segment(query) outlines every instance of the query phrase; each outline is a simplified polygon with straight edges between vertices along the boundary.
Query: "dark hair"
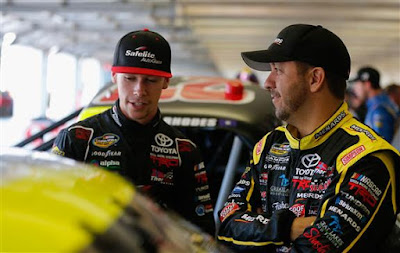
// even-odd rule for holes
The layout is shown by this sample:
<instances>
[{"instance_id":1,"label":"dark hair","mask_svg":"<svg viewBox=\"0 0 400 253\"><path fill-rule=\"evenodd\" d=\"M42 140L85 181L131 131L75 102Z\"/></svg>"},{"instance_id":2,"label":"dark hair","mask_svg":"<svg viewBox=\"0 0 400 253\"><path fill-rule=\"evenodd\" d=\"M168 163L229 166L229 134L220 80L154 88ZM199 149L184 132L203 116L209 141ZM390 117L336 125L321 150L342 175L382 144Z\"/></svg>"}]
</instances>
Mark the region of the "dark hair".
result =
<instances>
[{"instance_id":1,"label":"dark hair","mask_svg":"<svg viewBox=\"0 0 400 253\"><path fill-rule=\"evenodd\" d=\"M337 98L341 100L344 100L346 89L347 83L345 79L346 78L344 78L324 69L325 71L325 76L330 92ZM304 74L308 69L315 67L305 62L296 62L297 69L300 74Z\"/></svg>"},{"instance_id":2,"label":"dark hair","mask_svg":"<svg viewBox=\"0 0 400 253\"><path fill-rule=\"evenodd\" d=\"M396 94L400 92L400 85L398 85L394 83L392 84L391 84L384 89L387 94Z\"/></svg>"},{"instance_id":3,"label":"dark hair","mask_svg":"<svg viewBox=\"0 0 400 253\"><path fill-rule=\"evenodd\" d=\"M381 89L381 88L380 84L372 81L370 81L371 85L371 87L375 90Z\"/></svg>"}]
</instances>

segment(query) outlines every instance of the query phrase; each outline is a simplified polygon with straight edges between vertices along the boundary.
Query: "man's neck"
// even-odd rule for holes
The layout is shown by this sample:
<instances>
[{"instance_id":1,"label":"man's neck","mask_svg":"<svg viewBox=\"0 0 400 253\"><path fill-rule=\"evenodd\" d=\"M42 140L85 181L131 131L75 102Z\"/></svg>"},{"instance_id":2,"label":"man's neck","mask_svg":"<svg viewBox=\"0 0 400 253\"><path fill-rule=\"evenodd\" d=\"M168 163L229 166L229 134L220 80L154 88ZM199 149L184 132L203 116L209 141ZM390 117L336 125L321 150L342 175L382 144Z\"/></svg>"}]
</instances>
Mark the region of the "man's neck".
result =
<instances>
[{"instance_id":1,"label":"man's neck","mask_svg":"<svg viewBox=\"0 0 400 253\"><path fill-rule=\"evenodd\" d=\"M382 89L371 89L368 94L368 98L372 98L382 93Z\"/></svg>"},{"instance_id":2,"label":"man's neck","mask_svg":"<svg viewBox=\"0 0 400 253\"><path fill-rule=\"evenodd\" d=\"M327 100L323 102L314 101L316 102L311 103L300 110L296 114L288 123L293 126L297 130L292 132L292 135L297 138L300 139L310 134L327 121L338 109L343 102L344 101L338 100Z\"/></svg>"}]
</instances>

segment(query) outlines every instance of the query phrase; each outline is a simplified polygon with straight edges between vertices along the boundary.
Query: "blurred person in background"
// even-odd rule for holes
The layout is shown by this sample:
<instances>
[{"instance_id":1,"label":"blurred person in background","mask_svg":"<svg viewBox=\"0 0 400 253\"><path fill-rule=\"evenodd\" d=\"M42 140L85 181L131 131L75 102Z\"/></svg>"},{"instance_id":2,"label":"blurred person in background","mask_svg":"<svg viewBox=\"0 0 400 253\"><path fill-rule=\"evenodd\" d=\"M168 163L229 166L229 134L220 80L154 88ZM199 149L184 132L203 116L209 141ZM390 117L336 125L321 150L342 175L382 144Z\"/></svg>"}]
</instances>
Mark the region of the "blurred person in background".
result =
<instances>
[{"instance_id":1,"label":"blurred person in background","mask_svg":"<svg viewBox=\"0 0 400 253\"><path fill-rule=\"evenodd\" d=\"M345 100L348 104L349 108L349 110L354 116L356 118L362 122L364 122L367 109L365 103L362 102L356 95L352 89L352 87L348 87L346 90L345 95Z\"/></svg>"},{"instance_id":2,"label":"blurred person in background","mask_svg":"<svg viewBox=\"0 0 400 253\"><path fill-rule=\"evenodd\" d=\"M396 84L392 83L394 84L391 84L384 89L385 92L397 107L398 111L398 118L396 123L397 127L395 129L395 133L391 144L399 150L400 150L400 85Z\"/></svg>"},{"instance_id":3,"label":"blurred person in background","mask_svg":"<svg viewBox=\"0 0 400 253\"><path fill-rule=\"evenodd\" d=\"M388 142L392 142L396 127L396 122L398 119L398 109L383 90L380 84L380 73L374 68L368 66L360 68L355 78L349 82L353 82L353 90L358 98L362 101L366 103L367 108L367 112L364 123L369 126L379 134L385 138Z\"/></svg>"},{"instance_id":4,"label":"blurred person in background","mask_svg":"<svg viewBox=\"0 0 400 253\"><path fill-rule=\"evenodd\" d=\"M267 50L262 50L242 53L243 59L251 68L262 71L271 71L264 84L271 96L276 116L286 123L265 135L254 147L252 156L241 178L237 183L219 215L221 223L217 239L237 251L249 252L388 252L382 250L386 237L398 239L391 231L395 224L400 202L399 172L400 164L400 153L370 128L354 118L344 100L345 92L351 64L350 57L346 47L340 38L330 31L320 26L296 24L284 28L273 41Z\"/></svg>"},{"instance_id":5,"label":"blurred person in background","mask_svg":"<svg viewBox=\"0 0 400 253\"><path fill-rule=\"evenodd\" d=\"M132 182L142 191L163 206L176 212L199 226L207 232L213 235L214 231L213 209L205 167L200 152L194 143L188 139L177 129L169 125L163 120L158 105L162 90L167 88L171 77L171 51L169 43L158 33L146 29L128 33L119 40L115 50L112 71L112 82L117 84L119 97L114 106L102 113L76 123L61 131L55 141L52 149L53 153L102 167L110 171L117 172Z\"/></svg>"},{"instance_id":6,"label":"blurred person in background","mask_svg":"<svg viewBox=\"0 0 400 253\"><path fill-rule=\"evenodd\" d=\"M236 75L236 79L237 79L241 80L244 84L249 83L259 85L259 81L257 76L256 75L250 68L246 67L245 67Z\"/></svg>"},{"instance_id":7,"label":"blurred person in background","mask_svg":"<svg viewBox=\"0 0 400 253\"><path fill-rule=\"evenodd\" d=\"M389 96L389 97L395 104L398 107L396 108L400 108L400 85L393 83L384 88L385 93Z\"/></svg>"}]
</instances>

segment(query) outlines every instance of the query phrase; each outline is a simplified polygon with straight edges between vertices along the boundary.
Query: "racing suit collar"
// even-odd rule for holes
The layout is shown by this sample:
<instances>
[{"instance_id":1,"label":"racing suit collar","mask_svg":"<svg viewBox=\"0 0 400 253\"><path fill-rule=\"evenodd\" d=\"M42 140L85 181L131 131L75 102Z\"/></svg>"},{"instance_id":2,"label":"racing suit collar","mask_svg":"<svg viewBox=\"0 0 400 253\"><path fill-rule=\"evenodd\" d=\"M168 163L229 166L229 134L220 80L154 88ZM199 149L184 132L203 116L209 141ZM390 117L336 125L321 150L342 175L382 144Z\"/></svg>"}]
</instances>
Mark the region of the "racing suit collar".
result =
<instances>
[{"instance_id":1,"label":"racing suit collar","mask_svg":"<svg viewBox=\"0 0 400 253\"><path fill-rule=\"evenodd\" d=\"M161 114L159 109L158 108L157 113L154 117L148 124L144 125L141 124L135 121L129 119L123 114L119 104L119 99L117 99L112 109L112 116L117 125L121 127L132 127L139 128L156 127L159 123L161 119Z\"/></svg>"},{"instance_id":2,"label":"racing suit collar","mask_svg":"<svg viewBox=\"0 0 400 253\"><path fill-rule=\"evenodd\" d=\"M343 102L341 106L337 110L329 119L316 129L310 134L300 139L294 137L297 130L294 126L290 125L286 125L285 129L285 133L286 137L289 141L291 147L297 149L309 149L317 146L323 143L327 139L343 124L348 120L353 117L349 111L347 103Z\"/></svg>"}]
</instances>

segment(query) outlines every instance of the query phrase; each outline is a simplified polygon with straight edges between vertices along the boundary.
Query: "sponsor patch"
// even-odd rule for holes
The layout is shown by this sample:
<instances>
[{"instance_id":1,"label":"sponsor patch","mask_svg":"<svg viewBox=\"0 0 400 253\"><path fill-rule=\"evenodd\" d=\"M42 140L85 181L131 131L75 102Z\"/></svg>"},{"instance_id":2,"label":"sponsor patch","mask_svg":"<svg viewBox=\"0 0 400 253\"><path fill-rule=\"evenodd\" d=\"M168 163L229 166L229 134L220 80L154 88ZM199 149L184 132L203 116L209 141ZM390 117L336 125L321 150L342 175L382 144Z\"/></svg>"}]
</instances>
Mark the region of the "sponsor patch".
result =
<instances>
[{"instance_id":1,"label":"sponsor patch","mask_svg":"<svg viewBox=\"0 0 400 253\"><path fill-rule=\"evenodd\" d=\"M90 136L92 131L86 129L80 128L75 128L75 137L76 139L85 140L85 141L89 140Z\"/></svg>"},{"instance_id":2,"label":"sponsor patch","mask_svg":"<svg viewBox=\"0 0 400 253\"><path fill-rule=\"evenodd\" d=\"M194 150L193 146L189 141L185 141L179 140L178 143L178 147L180 152L190 152Z\"/></svg>"},{"instance_id":3,"label":"sponsor patch","mask_svg":"<svg viewBox=\"0 0 400 253\"><path fill-rule=\"evenodd\" d=\"M353 159L366 150L364 146L365 145L362 145L357 147L344 156L341 160L342 164L345 165L347 164Z\"/></svg>"},{"instance_id":4,"label":"sponsor patch","mask_svg":"<svg viewBox=\"0 0 400 253\"><path fill-rule=\"evenodd\" d=\"M235 187L232 192L235 194L239 194L245 190L245 188L239 186L235 186Z\"/></svg>"},{"instance_id":5,"label":"sponsor patch","mask_svg":"<svg viewBox=\"0 0 400 253\"><path fill-rule=\"evenodd\" d=\"M268 173L260 173L259 180L260 185L267 185L268 183Z\"/></svg>"},{"instance_id":6,"label":"sponsor patch","mask_svg":"<svg viewBox=\"0 0 400 253\"><path fill-rule=\"evenodd\" d=\"M106 151L93 151L91 154L91 156L95 156L107 158L108 157L117 157L121 156L121 151L116 151L108 150Z\"/></svg>"},{"instance_id":7,"label":"sponsor patch","mask_svg":"<svg viewBox=\"0 0 400 253\"><path fill-rule=\"evenodd\" d=\"M239 210L239 205L233 202L231 203L230 203L223 208L220 214L220 216L219 218L222 223L228 216L232 215L235 211Z\"/></svg>"},{"instance_id":8,"label":"sponsor patch","mask_svg":"<svg viewBox=\"0 0 400 253\"><path fill-rule=\"evenodd\" d=\"M110 169L119 169L120 167L120 161L110 160L102 160L104 161L100 161L99 164L100 166Z\"/></svg>"},{"instance_id":9,"label":"sponsor patch","mask_svg":"<svg viewBox=\"0 0 400 253\"><path fill-rule=\"evenodd\" d=\"M328 123L326 127L324 128L319 132L314 135L314 138L317 139L324 135L334 128L346 115L346 114L343 110L338 116L329 123Z\"/></svg>"},{"instance_id":10,"label":"sponsor patch","mask_svg":"<svg viewBox=\"0 0 400 253\"><path fill-rule=\"evenodd\" d=\"M276 143L275 144L274 143L269 151L269 154L276 155L276 156L280 156L287 155L289 153L290 149L290 145L288 143L284 143L280 144Z\"/></svg>"},{"instance_id":11,"label":"sponsor patch","mask_svg":"<svg viewBox=\"0 0 400 253\"><path fill-rule=\"evenodd\" d=\"M256 154L259 155L262 153L262 148L264 139L260 140L257 144L256 149Z\"/></svg>"},{"instance_id":12,"label":"sponsor patch","mask_svg":"<svg viewBox=\"0 0 400 253\"><path fill-rule=\"evenodd\" d=\"M65 156L65 152L59 149L58 146L53 146L51 150L51 153L61 156Z\"/></svg>"},{"instance_id":13,"label":"sponsor patch","mask_svg":"<svg viewBox=\"0 0 400 253\"><path fill-rule=\"evenodd\" d=\"M173 140L171 138L164 134L160 133L158 133L155 137L155 142L156 142L158 146L163 147L171 147L169 146L173 145Z\"/></svg>"},{"instance_id":14,"label":"sponsor patch","mask_svg":"<svg viewBox=\"0 0 400 253\"><path fill-rule=\"evenodd\" d=\"M320 241L324 238L319 238L322 236L320 231L317 228L313 227L311 229L304 233L303 234L304 237L308 239L308 241L312 244L313 250L314 248L317 252L322 253L329 252L331 249L330 245L324 244Z\"/></svg>"},{"instance_id":15,"label":"sponsor patch","mask_svg":"<svg viewBox=\"0 0 400 253\"><path fill-rule=\"evenodd\" d=\"M316 224L316 225L321 232L324 236L326 238L337 248L340 248L344 243L344 241L335 233L333 231L326 223L325 221L320 221L320 222ZM338 234L342 234L342 231L339 231Z\"/></svg>"},{"instance_id":16,"label":"sponsor patch","mask_svg":"<svg viewBox=\"0 0 400 253\"><path fill-rule=\"evenodd\" d=\"M204 205L198 205L197 207L196 205L195 211L198 216L204 216L205 214L205 209Z\"/></svg>"},{"instance_id":17,"label":"sponsor patch","mask_svg":"<svg viewBox=\"0 0 400 253\"><path fill-rule=\"evenodd\" d=\"M351 129L357 132L364 133L368 138L372 140L376 140L376 139L372 134L371 132L354 124L350 126Z\"/></svg>"},{"instance_id":18,"label":"sponsor patch","mask_svg":"<svg viewBox=\"0 0 400 253\"><path fill-rule=\"evenodd\" d=\"M92 142L93 144L94 145L101 148L107 148L117 143L120 139L121 138L117 135L112 133L108 133L101 136L94 138Z\"/></svg>"},{"instance_id":19,"label":"sponsor patch","mask_svg":"<svg viewBox=\"0 0 400 253\"><path fill-rule=\"evenodd\" d=\"M302 157L301 160L302 163L304 167L308 168L312 168L316 166L317 166L321 159L321 157L316 153L312 154L308 154Z\"/></svg>"},{"instance_id":20,"label":"sponsor patch","mask_svg":"<svg viewBox=\"0 0 400 253\"><path fill-rule=\"evenodd\" d=\"M298 217L304 217L305 215L305 211L304 204L296 204L292 205L289 209L291 211Z\"/></svg>"},{"instance_id":21,"label":"sponsor patch","mask_svg":"<svg viewBox=\"0 0 400 253\"><path fill-rule=\"evenodd\" d=\"M205 168L204 162L202 162L200 163L195 165L194 167L194 171L199 171Z\"/></svg>"},{"instance_id":22,"label":"sponsor patch","mask_svg":"<svg viewBox=\"0 0 400 253\"><path fill-rule=\"evenodd\" d=\"M378 200L380 195L382 194L382 190L378 188L374 182L369 178L363 175L356 173L354 173L351 178L349 183L350 189L351 190L355 190L355 195L358 195L362 197L364 202L368 203L373 208L376 204L377 199Z\"/></svg>"},{"instance_id":23,"label":"sponsor patch","mask_svg":"<svg viewBox=\"0 0 400 253\"><path fill-rule=\"evenodd\" d=\"M334 222L335 226L340 226L339 221L339 217L343 219L345 221L352 227L354 228L356 232L360 232L361 231L361 227L351 216L346 213L341 209L335 206L331 206L327 209L337 214L330 217L333 219L333 224ZM331 222L330 224L327 224L332 227ZM333 230L335 230L334 228Z\"/></svg>"},{"instance_id":24,"label":"sponsor patch","mask_svg":"<svg viewBox=\"0 0 400 253\"><path fill-rule=\"evenodd\" d=\"M282 180L281 182L281 186L284 187L288 186L289 184L289 180L287 179L285 174L283 174L278 177Z\"/></svg>"},{"instance_id":25,"label":"sponsor patch","mask_svg":"<svg viewBox=\"0 0 400 253\"><path fill-rule=\"evenodd\" d=\"M171 172L164 173L155 169L152 169L151 180L151 181L158 182L162 184L171 185L173 185L173 173Z\"/></svg>"},{"instance_id":26,"label":"sponsor patch","mask_svg":"<svg viewBox=\"0 0 400 253\"><path fill-rule=\"evenodd\" d=\"M160 156L150 155L150 157L153 163L154 164L158 167L167 167L165 168L178 167L179 165L179 159L178 159L174 157L168 158L170 157Z\"/></svg>"},{"instance_id":27,"label":"sponsor patch","mask_svg":"<svg viewBox=\"0 0 400 253\"><path fill-rule=\"evenodd\" d=\"M270 195L279 196L289 196L289 189L286 187L271 186L270 189Z\"/></svg>"},{"instance_id":28,"label":"sponsor patch","mask_svg":"<svg viewBox=\"0 0 400 253\"><path fill-rule=\"evenodd\" d=\"M272 204L272 208L274 208L274 210L288 209L289 208L289 204L282 201L280 202L276 202Z\"/></svg>"},{"instance_id":29,"label":"sponsor patch","mask_svg":"<svg viewBox=\"0 0 400 253\"><path fill-rule=\"evenodd\" d=\"M243 219L245 221L249 222L258 221L263 224L267 224L270 220L267 218L261 215L258 215L254 217L247 214L243 214L241 217L241 219Z\"/></svg>"},{"instance_id":30,"label":"sponsor patch","mask_svg":"<svg viewBox=\"0 0 400 253\"><path fill-rule=\"evenodd\" d=\"M197 183L203 184L207 184L208 181L206 171L200 171L202 172L195 173L195 176Z\"/></svg>"},{"instance_id":31,"label":"sponsor patch","mask_svg":"<svg viewBox=\"0 0 400 253\"><path fill-rule=\"evenodd\" d=\"M294 178L291 180L293 184L293 188L296 188L297 190L301 189L305 190L309 188L310 186L311 180L299 179L294 179Z\"/></svg>"}]
</instances>

